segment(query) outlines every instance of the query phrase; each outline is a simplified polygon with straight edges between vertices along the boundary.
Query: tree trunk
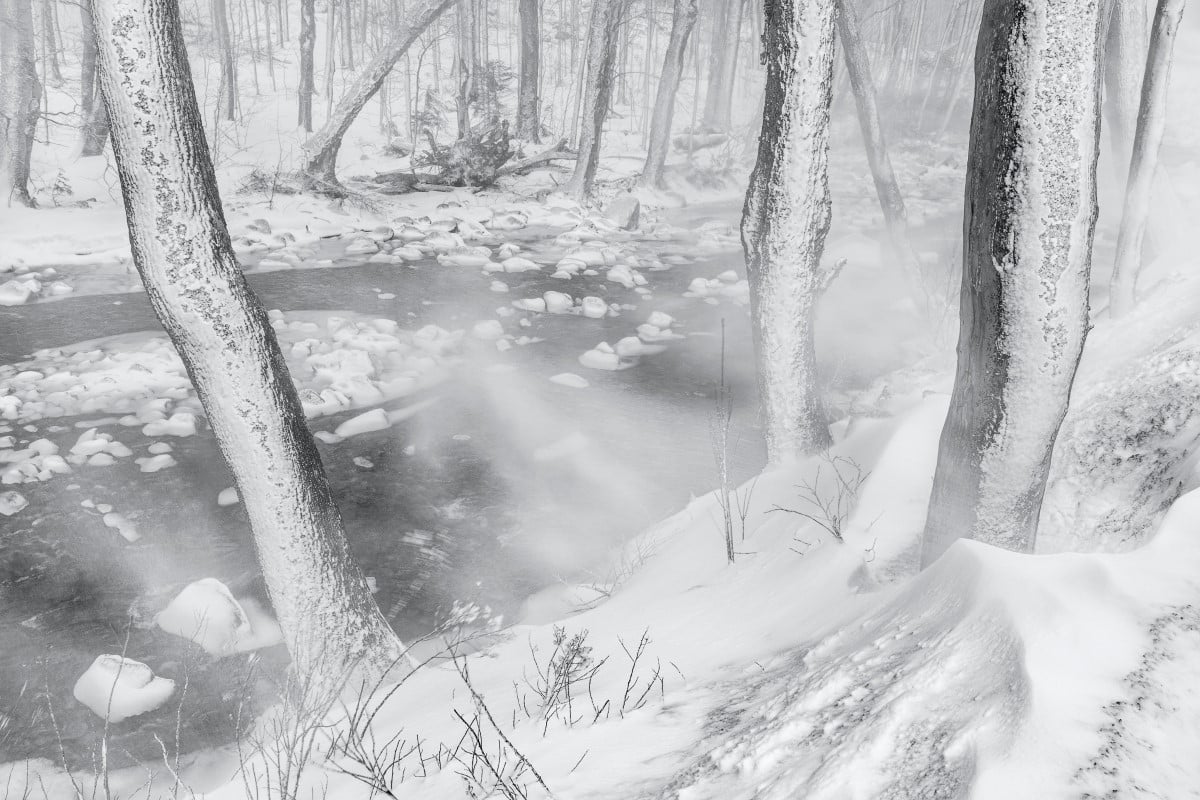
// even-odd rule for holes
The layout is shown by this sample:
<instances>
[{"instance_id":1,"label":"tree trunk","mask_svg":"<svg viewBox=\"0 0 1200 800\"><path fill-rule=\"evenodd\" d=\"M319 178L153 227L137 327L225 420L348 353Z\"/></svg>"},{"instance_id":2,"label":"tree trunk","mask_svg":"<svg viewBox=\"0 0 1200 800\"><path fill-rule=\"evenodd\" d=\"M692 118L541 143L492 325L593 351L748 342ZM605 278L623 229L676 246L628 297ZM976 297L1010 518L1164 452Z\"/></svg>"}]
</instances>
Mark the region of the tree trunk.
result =
<instances>
[{"instance_id":1,"label":"tree trunk","mask_svg":"<svg viewBox=\"0 0 1200 800\"><path fill-rule=\"evenodd\" d=\"M37 206L29 191L30 165L38 117L41 86L37 73L32 7L31 0L0 0L0 202L6 206L15 203L29 207Z\"/></svg>"},{"instance_id":2,"label":"tree trunk","mask_svg":"<svg viewBox=\"0 0 1200 800\"><path fill-rule=\"evenodd\" d=\"M220 60L220 78L224 96L223 117L229 121L235 121L238 95L235 62L229 28L226 0L212 0L212 16L217 47Z\"/></svg>"},{"instance_id":3,"label":"tree trunk","mask_svg":"<svg viewBox=\"0 0 1200 800\"><path fill-rule=\"evenodd\" d=\"M589 25L586 83L582 107L577 160L575 170L564 191L580 200L590 195L599 161L603 128L610 106L617 49L617 34L631 0L595 0Z\"/></svg>"},{"instance_id":4,"label":"tree trunk","mask_svg":"<svg viewBox=\"0 0 1200 800\"><path fill-rule=\"evenodd\" d=\"M340 516L266 311L247 285L231 247L189 69L176 0L95 0L94 11L100 49L100 79L112 122L113 147L122 184L134 260L157 315L176 346L201 399L212 430L237 483L248 516L268 591L297 668L326 688L339 685L355 667L364 679L379 675L402 654L402 646L374 602L365 579L351 559Z\"/></svg>"},{"instance_id":5,"label":"tree trunk","mask_svg":"<svg viewBox=\"0 0 1200 800\"><path fill-rule=\"evenodd\" d=\"M646 160L640 179L641 186L661 187L665 162L669 147L676 99L681 81L688 42L698 15L697 0L674 0L672 25L660 80L657 89L651 124Z\"/></svg>"},{"instance_id":6,"label":"tree trunk","mask_svg":"<svg viewBox=\"0 0 1200 800\"><path fill-rule=\"evenodd\" d=\"M81 13L81 37L82 41L81 68L81 115L82 119L80 153L81 157L92 157L102 155L109 131L109 122L106 108L100 97L95 82L98 51L89 2L83 2L80 7Z\"/></svg>"},{"instance_id":7,"label":"tree trunk","mask_svg":"<svg viewBox=\"0 0 1200 800\"><path fill-rule=\"evenodd\" d=\"M834 56L835 0L778 0L767 4L763 46L767 69L764 113L757 158L743 212L742 235L751 290L751 310L766 442L770 461L778 463L827 448L831 442L817 384L813 323L820 282L820 261L831 218L831 201L827 177L829 124Z\"/></svg>"},{"instance_id":8,"label":"tree trunk","mask_svg":"<svg viewBox=\"0 0 1200 800\"><path fill-rule=\"evenodd\" d=\"M1135 303L1136 281L1141 264L1142 245L1146 232L1160 149L1166 126L1168 85L1174 45L1186 0L1158 0L1142 87L1142 94L1133 147L1131 164L1110 289L1110 315L1118 317L1128 312Z\"/></svg>"},{"instance_id":9,"label":"tree trunk","mask_svg":"<svg viewBox=\"0 0 1200 800\"><path fill-rule=\"evenodd\" d=\"M1112 0L1105 45L1104 70L1105 120L1113 150L1118 179L1122 186L1126 183L1138 114L1149 43L1151 5L1145 0Z\"/></svg>"},{"instance_id":10,"label":"tree trunk","mask_svg":"<svg viewBox=\"0 0 1200 800\"><path fill-rule=\"evenodd\" d=\"M713 0L713 22L708 59L709 72L702 115L702 121L705 127L714 130L726 130L722 125L722 119L728 119L728 113L722 114L722 100L725 96L723 89L726 65L731 49L729 45L730 35L729 31L731 20L734 16L733 3L738 0Z\"/></svg>"},{"instance_id":11,"label":"tree trunk","mask_svg":"<svg viewBox=\"0 0 1200 800\"><path fill-rule=\"evenodd\" d=\"M308 180L318 186L337 187L336 159L343 137L364 106L378 90L396 62L429 25L448 8L454 4L455 0L425 0L411 8L390 39L370 60L353 81L347 91L339 101L326 125L311 138L306 145L307 158L304 172Z\"/></svg>"},{"instance_id":12,"label":"tree trunk","mask_svg":"<svg viewBox=\"0 0 1200 800\"><path fill-rule=\"evenodd\" d=\"M315 7L315 0L300 0L299 50L300 54L298 93L298 123L307 133L313 130L312 114L312 103L315 90L314 69L314 58L316 34Z\"/></svg>"},{"instance_id":13,"label":"tree trunk","mask_svg":"<svg viewBox=\"0 0 1200 800\"><path fill-rule=\"evenodd\" d=\"M516 132L518 138L536 143L540 142L539 83L540 77L541 41L540 0L519 0L520 51L519 56L519 75Z\"/></svg>"},{"instance_id":14,"label":"tree trunk","mask_svg":"<svg viewBox=\"0 0 1200 800\"><path fill-rule=\"evenodd\" d=\"M476 95L475 79L478 63L475 44L476 36L474 0L457 0L455 38L456 45L454 67L457 80L456 110L457 136L459 140L465 139L471 130L471 107Z\"/></svg>"},{"instance_id":15,"label":"tree trunk","mask_svg":"<svg viewBox=\"0 0 1200 800\"><path fill-rule=\"evenodd\" d=\"M838 33L854 96L868 162L871 171L893 254L900 262L905 278L913 292L913 299L918 300L923 294L919 263L910 241L905 204L890 159L877 105L876 93L868 54L863 42L857 12L851 0L839 0Z\"/></svg>"},{"instance_id":16,"label":"tree trunk","mask_svg":"<svg viewBox=\"0 0 1200 800\"><path fill-rule=\"evenodd\" d=\"M44 63L44 71L55 84L61 84L63 80L58 59L58 43L55 31L54 18L54 0L43 0L42 7L42 28Z\"/></svg>"},{"instance_id":17,"label":"tree trunk","mask_svg":"<svg viewBox=\"0 0 1200 800\"><path fill-rule=\"evenodd\" d=\"M942 433L921 558L923 566L934 562L957 537L973 538L1018 552L1032 552L1054 442L1067 408L1088 325L1088 286L1096 207L1095 171L1098 153L1103 4L1060 0L987 0L976 54L976 88L968 158L958 367L948 415Z\"/></svg>"}]
</instances>

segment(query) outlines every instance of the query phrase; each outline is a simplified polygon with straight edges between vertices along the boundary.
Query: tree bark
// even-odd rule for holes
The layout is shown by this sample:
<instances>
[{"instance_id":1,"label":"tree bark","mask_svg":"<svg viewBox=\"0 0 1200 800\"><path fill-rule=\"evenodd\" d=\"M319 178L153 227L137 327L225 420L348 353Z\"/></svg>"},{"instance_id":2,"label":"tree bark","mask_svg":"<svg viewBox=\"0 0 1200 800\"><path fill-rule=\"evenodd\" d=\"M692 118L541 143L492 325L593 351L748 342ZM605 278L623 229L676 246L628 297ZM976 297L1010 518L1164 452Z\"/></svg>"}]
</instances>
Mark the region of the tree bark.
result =
<instances>
[{"instance_id":1,"label":"tree bark","mask_svg":"<svg viewBox=\"0 0 1200 800\"><path fill-rule=\"evenodd\" d=\"M1151 8L1147 0L1112 0L1106 38L1104 60L1104 107L1106 127L1109 133L1119 182L1124 185L1127 179L1142 90L1142 84L1149 44Z\"/></svg>"},{"instance_id":2,"label":"tree bark","mask_svg":"<svg viewBox=\"0 0 1200 800\"><path fill-rule=\"evenodd\" d=\"M476 97L476 75L478 68L478 58L476 50L476 25L474 0L457 0L456 17L456 34L455 71L458 87L456 102L457 139L461 140L467 137L471 129L471 107Z\"/></svg>"},{"instance_id":3,"label":"tree bark","mask_svg":"<svg viewBox=\"0 0 1200 800\"><path fill-rule=\"evenodd\" d=\"M1135 304L1136 280L1141 264L1142 247L1146 233L1160 150L1166 126L1167 96L1174 45L1186 0L1158 0L1142 84L1142 91L1121 225L1119 231L1116 256L1110 287L1110 315L1117 318L1128 312Z\"/></svg>"},{"instance_id":4,"label":"tree bark","mask_svg":"<svg viewBox=\"0 0 1200 800\"><path fill-rule=\"evenodd\" d=\"M396 62L430 24L453 4L456 0L425 0L411 8L390 39L370 60L356 77L347 91L339 101L326 125L311 138L306 145L307 157L304 172L308 180L318 186L337 187L336 159L343 137L364 106L378 90Z\"/></svg>"},{"instance_id":5,"label":"tree bark","mask_svg":"<svg viewBox=\"0 0 1200 800\"><path fill-rule=\"evenodd\" d=\"M742 239L746 255L761 402L769 459L775 464L828 448L830 438L817 384L813 323L820 282L820 262L831 217L831 201L828 183L829 115L832 94L836 0L771 0L766 7L763 48L766 65L765 105L757 158L743 212Z\"/></svg>"},{"instance_id":6,"label":"tree bark","mask_svg":"<svg viewBox=\"0 0 1200 800\"><path fill-rule=\"evenodd\" d=\"M38 117L41 86L37 73L32 6L31 0L0 0L0 200L6 206L15 203L28 207L37 206L29 191L30 165Z\"/></svg>"},{"instance_id":7,"label":"tree bark","mask_svg":"<svg viewBox=\"0 0 1200 800\"><path fill-rule=\"evenodd\" d=\"M648 187L660 187L669 146L676 99L681 81L689 36L693 31L698 14L697 0L675 0L671 28L661 76L657 89L649 136L646 159L640 179L641 185Z\"/></svg>"},{"instance_id":8,"label":"tree bark","mask_svg":"<svg viewBox=\"0 0 1200 800\"><path fill-rule=\"evenodd\" d=\"M617 35L631 0L595 0L589 24L589 41L587 59L586 85L583 99L578 148L579 154L575 169L564 190L581 201L590 195L599 161L604 124L609 112L617 51Z\"/></svg>"},{"instance_id":9,"label":"tree bark","mask_svg":"<svg viewBox=\"0 0 1200 800\"><path fill-rule=\"evenodd\" d=\"M176 0L95 0L93 10L100 48L100 81L112 123L112 140L125 203L133 257L154 308L180 354L202 402L213 433L234 476L248 516L268 591L297 668L326 688L338 687L355 670L365 679L382 674L402 653L402 646L374 602L365 579L351 558L340 516L266 311L247 285L231 247L189 69Z\"/></svg>"},{"instance_id":10,"label":"tree bark","mask_svg":"<svg viewBox=\"0 0 1200 800\"><path fill-rule=\"evenodd\" d=\"M868 53L863 42L857 12L851 0L839 0L838 33L854 96L868 162L871 171L893 254L900 262L903 273L916 301L923 295L919 263L910 241L905 204L890 159L877 105L877 98Z\"/></svg>"},{"instance_id":11,"label":"tree bark","mask_svg":"<svg viewBox=\"0 0 1200 800\"><path fill-rule=\"evenodd\" d=\"M539 93L541 50L541 39L540 0L519 0L519 15L520 37L518 93L516 130L516 137L536 143L540 142L540 124Z\"/></svg>"},{"instance_id":12,"label":"tree bark","mask_svg":"<svg viewBox=\"0 0 1200 800\"><path fill-rule=\"evenodd\" d=\"M89 2L84 2L80 5L82 50L81 61L81 115L82 119L80 153L82 157L92 157L102 155L109 131L109 124L107 110L96 88L96 72L98 51Z\"/></svg>"},{"instance_id":13,"label":"tree bark","mask_svg":"<svg viewBox=\"0 0 1200 800\"><path fill-rule=\"evenodd\" d=\"M723 107L724 100L727 96L724 87L727 62L730 57L730 23L735 14L734 3L741 0L713 0L713 23L710 43L708 80L706 89L702 120L705 127L714 130L727 130L729 117L728 109Z\"/></svg>"},{"instance_id":14,"label":"tree bark","mask_svg":"<svg viewBox=\"0 0 1200 800\"><path fill-rule=\"evenodd\" d=\"M1081 3L1076 0L987 0L976 53L976 88L968 159L958 367L948 415L942 433L921 558L922 566L932 563L957 537L973 538L1018 552L1032 552L1054 442L1064 416L1088 326L1088 286L1093 236L1097 210L1095 174L1099 138L1103 3Z\"/></svg>"},{"instance_id":15,"label":"tree bark","mask_svg":"<svg viewBox=\"0 0 1200 800\"><path fill-rule=\"evenodd\" d=\"M313 97L315 90L314 67L316 31L315 10L315 0L300 0L299 52L298 111L298 123L307 133L313 130L312 114Z\"/></svg>"},{"instance_id":16,"label":"tree bark","mask_svg":"<svg viewBox=\"0 0 1200 800\"><path fill-rule=\"evenodd\" d=\"M236 68L229 28L228 15L226 0L212 0L212 16L217 47L220 60L220 78L224 96L223 117L228 121L235 121L238 96Z\"/></svg>"}]
</instances>

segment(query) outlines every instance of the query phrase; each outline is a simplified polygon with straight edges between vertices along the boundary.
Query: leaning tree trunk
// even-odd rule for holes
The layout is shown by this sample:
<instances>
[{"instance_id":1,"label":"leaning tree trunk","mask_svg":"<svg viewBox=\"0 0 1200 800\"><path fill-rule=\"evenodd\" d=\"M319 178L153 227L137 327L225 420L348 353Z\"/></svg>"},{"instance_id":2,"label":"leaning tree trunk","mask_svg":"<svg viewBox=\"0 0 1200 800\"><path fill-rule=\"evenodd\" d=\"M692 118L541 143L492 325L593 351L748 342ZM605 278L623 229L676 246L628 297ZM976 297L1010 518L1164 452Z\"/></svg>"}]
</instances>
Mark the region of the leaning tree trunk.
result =
<instances>
[{"instance_id":1,"label":"leaning tree trunk","mask_svg":"<svg viewBox=\"0 0 1200 800\"><path fill-rule=\"evenodd\" d=\"M520 40L516 136L521 139L536 143L540 142L539 93L541 46L540 0L519 0L519 14Z\"/></svg>"},{"instance_id":2,"label":"leaning tree trunk","mask_svg":"<svg viewBox=\"0 0 1200 800\"><path fill-rule=\"evenodd\" d=\"M100 81L112 122L113 148L121 181L134 259L155 311L176 346L201 399L212 430L237 483L249 520L268 591L298 669L316 676L323 689L341 684L351 669L361 669L362 678L379 675L402 654L402 646L374 602L366 580L352 560L337 507L265 309L248 287L231 247L192 83L175 0L95 0L93 9L100 47Z\"/></svg>"},{"instance_id":3,"label":"leaning tree trunk","mask_svg":"<svg viewBox=\"0 0 1200 800\"><path fill-rule=\"evenodd\" d=\"M1146 232L1160 149L1166 126L1168 85L1174 44L1186 0L1158 0L1142 87L1142 95L1133 147L1131 164L1110 289L1110 314L1117 318L1128 312L1135 303L1136 281L1140 266L1143 242Z\"/></svg>"},{"instance_id":4,"label":"leaning tree trunk","mask_svg":"<svg viewBox=\"0 0 1200 800\"><path fill-rule=\"evenodd\" d=\"M305 145L307 155L304 172L308 182L316 187L337 187L336 160L344 135L367 102L376 94L396 62L431 23L451 6L456 0L425 0L410 8L390 39L374 55L353 81L350 87L338 102L329 120Z\"/></svg>"},{"instance_id":5,"label":"leaning tree trunk","mask_svg":"<svg viewBox=\"0 0 1200 800\"><path fill-rule=\"evenodd\" d=\"M300 0L299 51L298 112L298 124L307 132L311 132L313 127L312 103L315 90L314 71L314 58L316 34L315 7L315 0Z\"/></svg>"},{"instance_id":6,"label":"leaning tree trunk","mask_svg":"<svg viewBox=\"0 0 1200 800\"><path fill-rule=\"evenodd\" d=\"M974 538L1015 551L1032 552L1054 442L1066 411L1087 328L1090 260L1097 211L1095 173L1098 154L1103 3L1068 0L987 0L976 55L976 87L968 161L957 375L941 439L921 558L923 566L932 563L958 537Z\"/></svg>"},{"instance_id":7,"label":"leaning tree trunk","mask_svg":"<svg viewBox=\"0 0 1200 800\"><path fill-rule=\"evenodd\" d=\"M0 205L18 204L33 208L36 204L29 191L30 164L38 117L41 86L36 70L33 17L31 0L0 0Z\"/></svg>"},{"instance_id":8,"label":"leaning tree trunk","mask_svg":"<svg viewBox=\"0 0 1200 800\"><path fill-rule=\"evenodd\" d=\"M618 44L617 37L625 13L632 0L594 0L589 26L586 81L580 125L578 156L574 172L565 189L567 193L582 201L590 195L599 161L603 128L610 106Z\"/></svg>"},{"instance_id":9,"label":"leaning tree trunk","mask_svg":"<svg viewBox=\"0 0 1200 800\"><path fill-rule=\"evenodd\" d=\"M854 96L868 162L871 171L893 254L901 263L901 268L913 294L913 299L918 300L923 294L919 263L910 241L905 204L890 159L877 105L876 93L868 53L862 39L857 12L850 0L840 0L837 30Z\"/></svg>"},{"instance_id":10,"label":"leaning tree trunk","mask_svg":"<svg viewBox=\"0 0 1200 800\"><path fill-rule=\"evenodd\" d=\"M89 2L84 2L80 4L82 49L81 58L81 83L80 102L82 122L81 133L80 156L91 157L102 155L109 131L109 122L106 108L98 94L95 81L98 52Z\"/></svg>"},{"instance_id":11,"label":"leaning tree trunk","mask_svg":"<svg viewBox=\"0 0 1200 800\"><path fill-rule=\"evenodd\" d=\"M835 0L775 0L767 3L763 43L767 71L764 112L757 157L743 214L742 237L751 289L751 311L768 456L775 464L829 447L830 438L817 384L813 320L820 284L818 272L831 217L831 202L828 181L829 113L833 81Z\"/></svg>"},{"instance_id":12,"label":"leaning tree trunk","mask_svg":"<svg viewBox=\"0 0 1200 800\"><path fill-rule=\"evenodd\" d=\"M672 24L661 77L658 85L652 118L646 160L640 179L641 185L649 187L661 187L669 145L676 98L681 80L688 42L698 15L697 0L675 0L674 4Z\"/></svg>"}]
</instances>

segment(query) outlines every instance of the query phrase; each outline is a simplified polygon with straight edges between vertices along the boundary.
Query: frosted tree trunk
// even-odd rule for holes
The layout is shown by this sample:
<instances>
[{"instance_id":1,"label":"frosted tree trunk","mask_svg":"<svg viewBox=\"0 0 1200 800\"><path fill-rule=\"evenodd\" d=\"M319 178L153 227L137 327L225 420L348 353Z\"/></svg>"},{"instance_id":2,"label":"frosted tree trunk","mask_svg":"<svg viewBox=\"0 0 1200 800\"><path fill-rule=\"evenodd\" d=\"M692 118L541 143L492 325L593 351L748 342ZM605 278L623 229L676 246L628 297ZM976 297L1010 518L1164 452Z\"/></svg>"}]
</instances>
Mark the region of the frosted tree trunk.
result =
<instances>
[{"instance_id":1,"label":"frosted tree trunk","mask_svg":"<svg viewBox=\"0 0 1200 800\"><path fill-rule=\"evenodd\" d=\"M299 50L298 123L306 132L311 132L313 127L312 116L312 105L315 89L314 68L316 32L315 9L315 0L300 0Z\"/></svg>"},{"instance_id":2,"label":"frosted tree trunk","mask_svg":"<svg viewBox=\"0 0 1200 800\"><path fill-rule=\"evenodd\" d=\"M363 575L351 559L340 516L267 314L247 285L231 247L189 70L176 0L95 0L93 10L100 48L100 80L112 122L112 140L124 197L133 257L154 308L177 349L198 392L213 433L234 476L249 520L266 585L296 666L328 687L339 683L356 664L364 678L379 674L401 655L402 646L376 606Z\"/></svg>"},{"instance_id":3,"label":"frosted tree trunk","mask_svg":"<svg viewBox=\"0 0 1200 800\"><path fill-rule=\"evenodd\" d=\"M38 117L41 86L36 69L33 19L31 0L0 0L0 207L15 204L31 207L36 205L29 191L30 164Z\"/></svg>"},{"instance_id":4,"label":"frosted tree trunk","mask_svg":"<svg viewBox=\"0 0 1200 800\"><path fill-rule=\"evenodd\" d=\"M386 43L377 51L353 80L350 87L338 102L330 119L305 145L307 157L304 172L309 182L317 186L337 187L336 159L344 136L364 106L378 90L396 63L429 25L453 4L456 0L425 0L411 6Z\"/></svg>"},{"instance_id":5,"label":"frosted tree trunk","mask_svg":"<svg viewBox=\"0 0 1200 800\"><path fill-rule=\"evenodd\" d=\"M1142 95L1142 85L1149 48L1151 22L1155 5L1149 0L1112 0L1105 49L1104 75L1105 85L1105 123L1110 139L1118 184L1127 190L1135 135ZM1184 223L1179 210L1179 201L1168 176L1159 168L1154 175L1153 210L1144 239L1152 252L1168 250L1177 239L1177 232Z\"/></svg>"},{"instance_id":6,"label":"frosted tree trunk","mask_svg":"<svg viewBox=\"0 0 1200 800\"><path fill-rule=\"evenodd\" d=\"M818 389L814 342L814 313L819 291L820 262L831 217L831 202L827 176L829 123L834 58L835 0L778 0L767 3L763 44L766 67L765 103L758 152L743 213L742 236L751 290L751 307L761 401L769 459L776 464L829 447L830 437Z\"/></svg>"},{"instance_id":7,"label":"frosted tree trunk","mask_svg":"<svg viewBox=\"0 0 1200 800\"><path fill-rule=\"evenodd\" d=\"M578 156L573 174L566 187L567 193L581 200L590 195L599 161L603 129L610 106L618 44L617 36L630 0L595 0L589 24L589 37L586 74L579 134Z\"/></svg>"},{"instance_id":8,"label":"frosted tree trunk","mask_svg":"<svg viewBox=\"0 0 1200 800\"><path fill-rule=\"evenodd\" d=\"M518 96L517 107L516 136L527 141L540 142L539 83L540 79L541 41L540 0L519 0L519 16L520 38Z\"/></svg>"},{"instance_id":9,"label":"frosted tree trunk","mask_svg":"<svg viewBox=\"0 0 1200 800\"><path fill-rule=\"evenodd\" d=\"M1141 264L1142 247L1146 232L1160 149L1166 126L1168 84L1175 40L1182 17L1185 0L1158 0L1142 86L1142 96L1133 146L1131 164L1110 289L1110 314L1117 318L1128 312L1135 303L1136 281Z\"/></svg>"},{"instance_id":10,"label":"frosted tree trunk","mask_svg":"<svg viewBox=\"0 0 1200 800\"><path fill-rule=\"evenodd\" d=\"M957 375L941 439L921 558L923 566L932 563L958 537L973 538L1015 551L1032 552L1053 446L1067 407L1088 324L1088 285L1096 209L1095 171L1098 154L1103 3L1070 0L987 0L976 53L976 88L968 159Z\"/></svg>"},{"instance_id":11,"label":"frosted tree trunk","mask_svg":"<svg viewBox=\"0 0 1200 800\"><path fill-rule=\"evenodd\" d=\"M855 101L866 153L887 231L892 253L900 261L903 273L916 299L922 295L922 285L918 260L910 242L905 204L890 159L877 105L877 98L868 53L863 41L856 9L850 0L840 0L837 29Z\"/></svg>"},{"instance_id":12,"label":"frosted tree trunk","mask_svg":"<svg viewBox=\"0 0 1200 800\"><path fill-rule=\"evenodd\" d=\"M1107 26L1104 61L1105 122L1112 146L1119 180L1122 185L1126 182L1141 95L1142 82L1148 49L1152 6L1149 0L1111 0L1111 11Z\"/></svg>"},{"instance_id":13,"label":"frosted tree trunk","mask_svg":"<svg viewBox=\"0 0 1200 800\"><path fill-rule=\"evenodd\" d=\"M81 13L81 111L82 121L80 155L84 157L92 157L102 155L109 131L109 124L107 111L96 87L96 73L98 52L89 4L85 2L80 5Z\"/></svg>"},{"instance_id":14,"label":"frosted tree trunk","mask_svg":"<svg viewBox=\"0 0 1200 800\"><path fill-rule=\"evenodd\" d=\"M640 179L641 186L656 187L661 185L666 158L668 154L675 103L682 77L688 42L698 15L697 0L675 0L671 30L655 101L650 130L646 161Z\"/></svg>"}]
</instances>

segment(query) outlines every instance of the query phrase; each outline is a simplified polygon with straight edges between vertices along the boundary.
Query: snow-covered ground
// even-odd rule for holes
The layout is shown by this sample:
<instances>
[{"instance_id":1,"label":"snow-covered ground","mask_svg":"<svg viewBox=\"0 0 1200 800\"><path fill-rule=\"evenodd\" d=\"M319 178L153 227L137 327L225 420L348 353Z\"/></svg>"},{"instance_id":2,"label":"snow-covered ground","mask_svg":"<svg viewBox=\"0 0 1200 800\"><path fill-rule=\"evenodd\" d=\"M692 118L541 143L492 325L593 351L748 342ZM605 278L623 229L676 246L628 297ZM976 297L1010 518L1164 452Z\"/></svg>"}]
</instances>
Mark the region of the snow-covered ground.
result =
<instances>
[{"instance_id":1,"label":"snow-covered ground","mask_svg":"<svg viewBox=\"0 0 1200 800\"><path fill-rule=\"evenodd\" d=\"M503 621L464 597L435 636L412 644L418 668L402 683L320 715L284 692L239 738L193 747L163 740L163 758L110 770L107 790L53 749L0 767L6 797L119 796L237 798L278 796L280 753L309 753L294 769L298 797L371 798L376 779L395 797L724 798L1200 798L1200 612L1198 439L1200 264L1184 233L1147 268L1139 309L1116 324L1098 313L1056 451L1036 556L1019 555L964 540L919 574L915 560L952 376L953 236L943 225L961 211L962 142L902 144L894 155L930 287L922 307L946 313L925 325L881 252L873 188L852 134L834 141L835 224L826 259L849 262L826 299L820 326L836 444L827 454L758 475L732 491L737 562L725 562L721 499L709 492L629 541L605 527L646 498L622 458L622 426L647 428L639 392L654 382L708 391L716 348L686 349L717 336L716 320L730 317L731 353L743 352L746 290L730 204L713 221L694 207L736 197L739 186L640 194L648 212L639 232L623 232L601 212L553 195L546 175L512 181L493 191L371 195L359 202L238 191L252 168L295 158L299 134L276 135L284 103L260 102L218 147L218 164L233 241L250 275L381 266L403 276L455 271L489 300L462 318L430 316L455 297L397 297L390 284L362 292L372 310L283 308L270 315L323 453L364 471L425 441L414 432L443 404L439 388L464 372L485 376L469 386L503 423L492 453L549 482L603 484L602 498L522 533L544 550L546 579ZM99 492L195 467L182 443L204 436L203 410L165 334L148 329L33 347L0 366L0 536L84 536L84 530L49 531L34 493L90 486L81 505L113 534L104 546L132 560L155 534ZM73 159L63 131L37 162L44 201L60 171L81 207L2 211L0 301L7 306L137 291L114 174L105 159ZM135 646L159 636L198 642L212 670L245 673L279 637L268 614L246 591L172 567L172 593L141 596ZM152 717L169 740L175 714L195 714L179 664L119 648L86 654L79 670L44 695L73 696L88 715L108 716L117 735ZM1185 219L1200 211L1194 103L1200 84L1200 48L1180 43L1167 159ZM350 176L400 167L365 120L354 129L341 160ZM602 173L606 200L637 167L635 135L616 131ZM0 762L15 724L50 677L30 670L19 698L0 697ZM1102 200L1094 297L1100 311L1115 221L1110 186ZM664 461L710 458L706 415L679 407L695 434ZM572 345L569 358L545 363L521 359L557 334ZM535 493L516 493L518 523L532 524ZM210 507L236 508L237 492L227 486L205 498ZM393 580L380 563L363 565L384 594ZM670 271L697 265L709 271L675 286ZM437 554L416 571L436 581ZM729 365L748 394L746 363ZM417 528L404 535L423 544L437 535ZM570 549L608 556L580 564ZM436 510L447 519L464 512L452 503ZM6 578L24 567L6 559Z\"/></svg>"}]
</instances>

